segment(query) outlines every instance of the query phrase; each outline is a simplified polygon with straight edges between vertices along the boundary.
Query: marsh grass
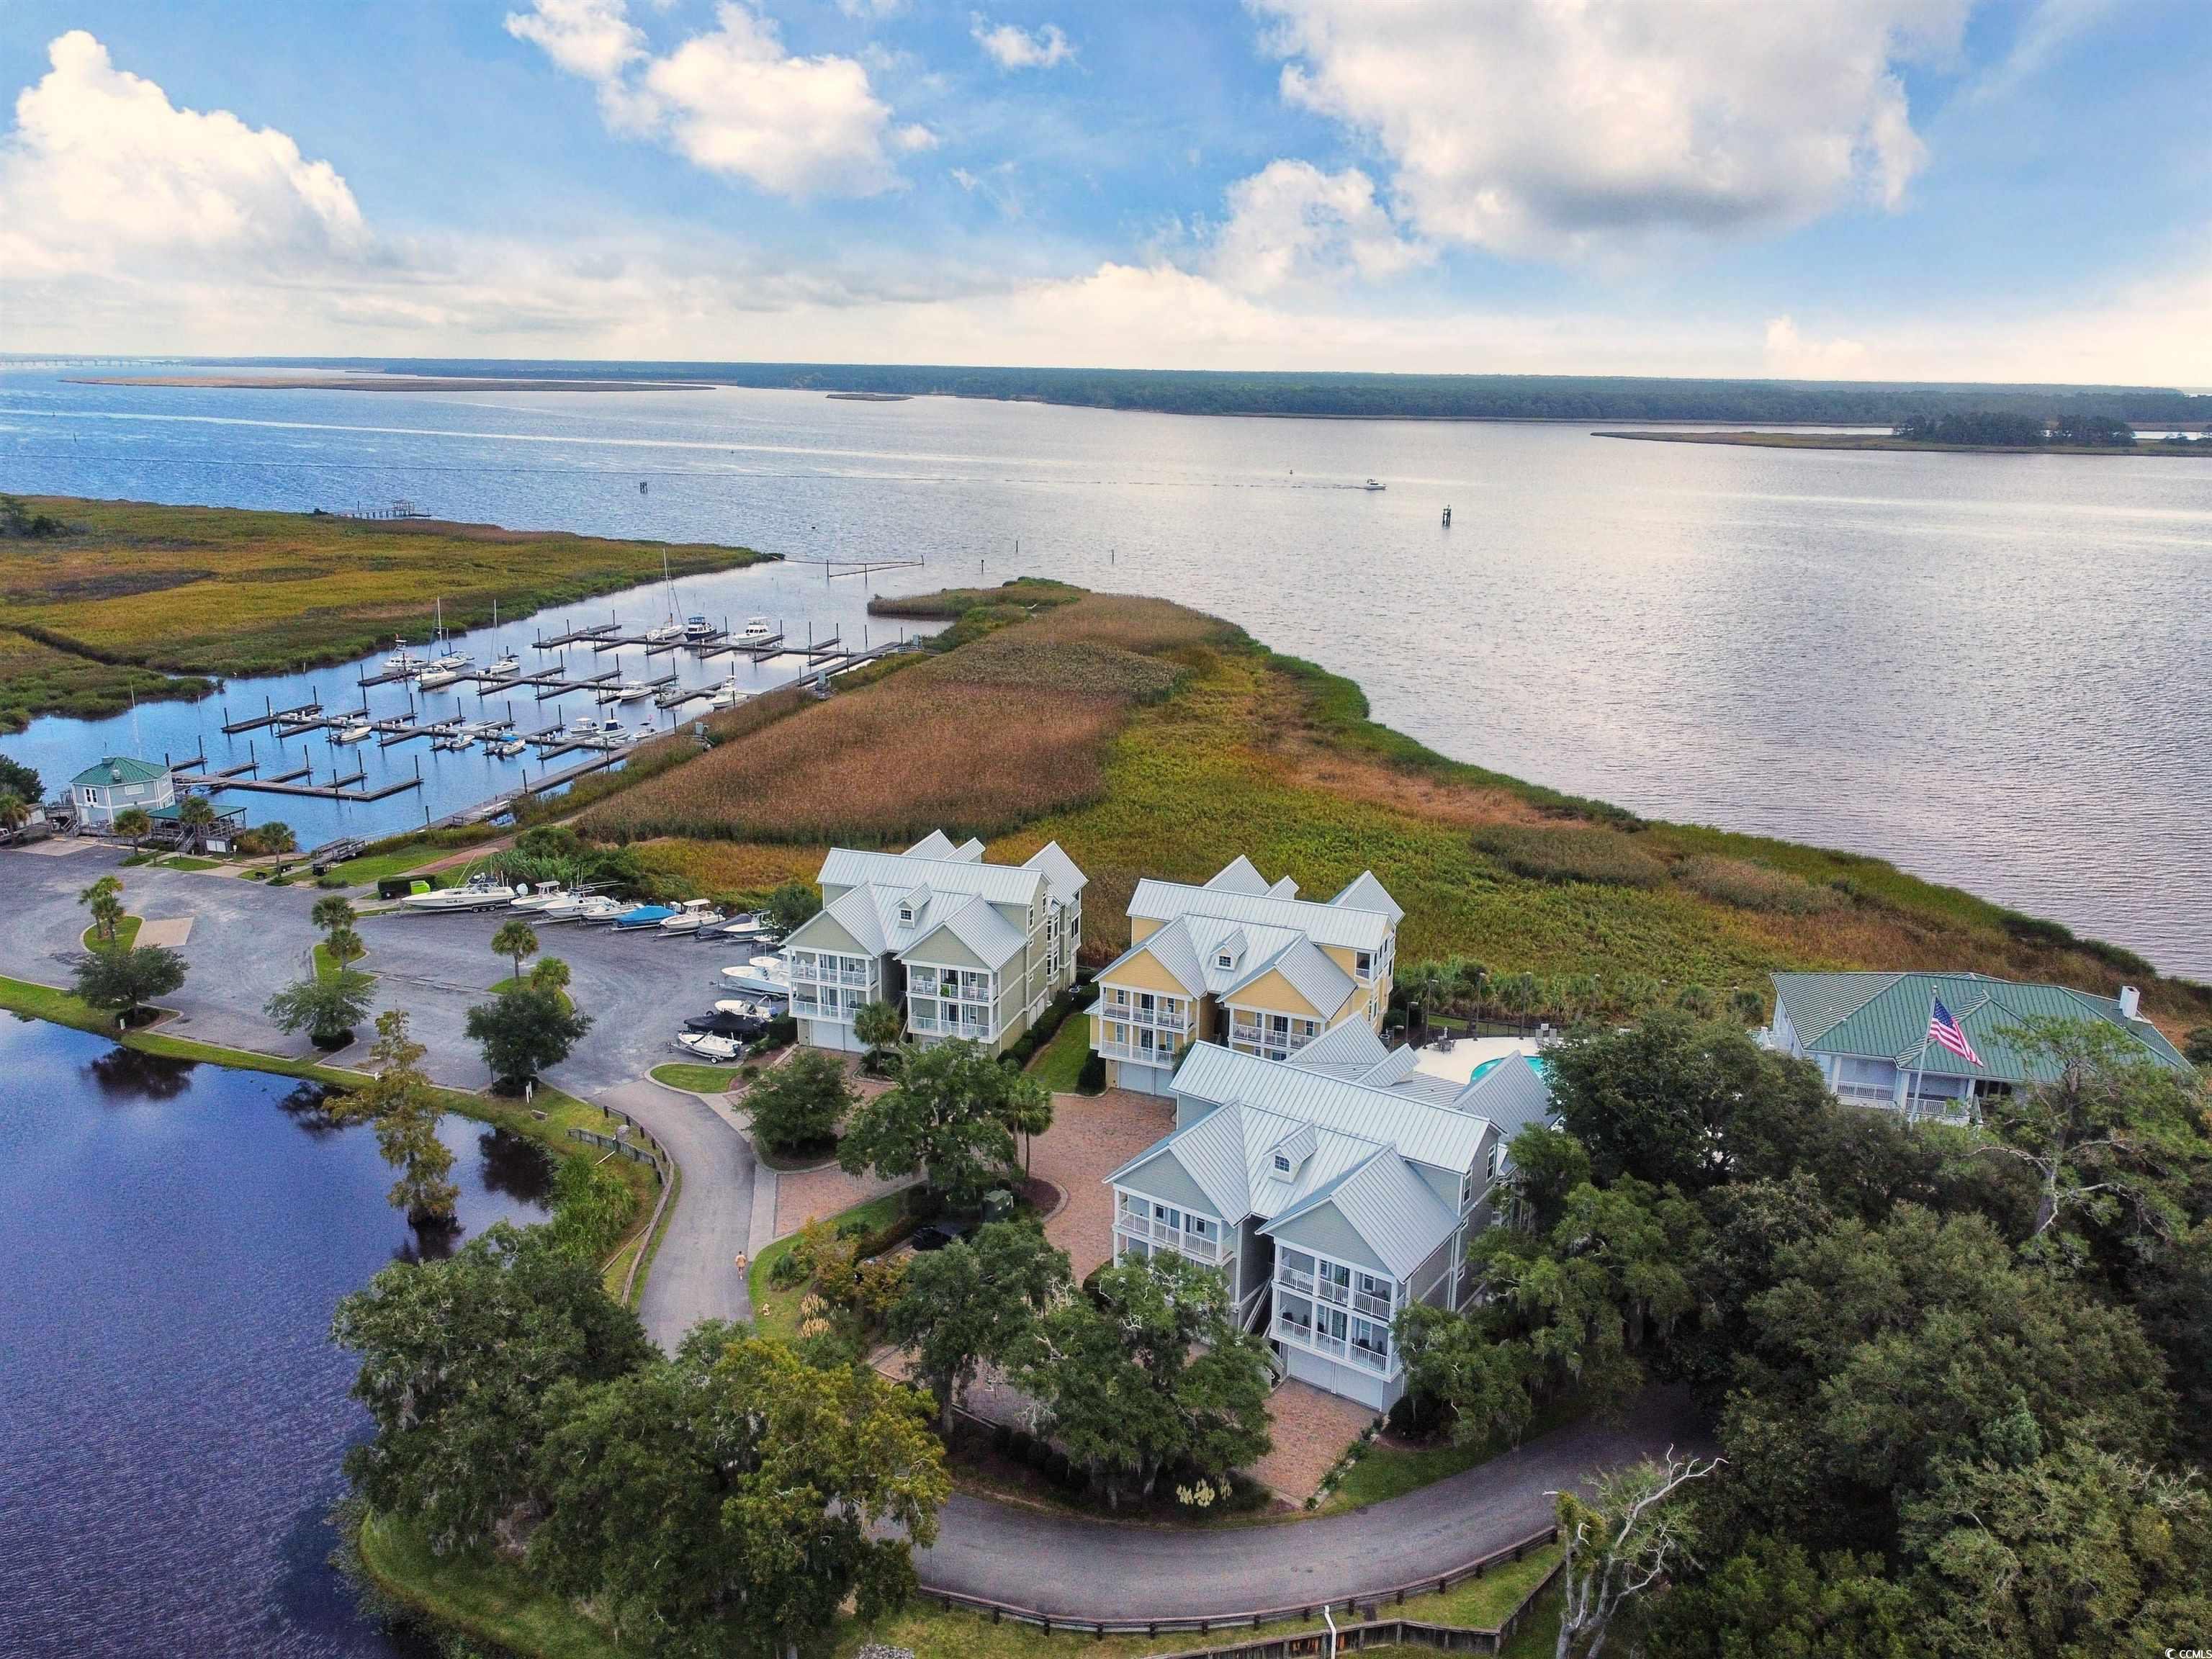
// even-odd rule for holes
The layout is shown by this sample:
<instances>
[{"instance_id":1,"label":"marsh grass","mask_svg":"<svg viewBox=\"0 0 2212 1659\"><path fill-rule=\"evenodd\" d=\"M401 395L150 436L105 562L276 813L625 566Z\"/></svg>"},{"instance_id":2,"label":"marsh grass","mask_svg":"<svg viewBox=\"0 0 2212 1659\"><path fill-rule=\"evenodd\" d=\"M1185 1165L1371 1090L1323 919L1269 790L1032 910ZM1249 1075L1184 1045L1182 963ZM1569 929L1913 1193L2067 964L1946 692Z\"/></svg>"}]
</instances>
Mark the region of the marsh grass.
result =
<instances>
[{"instance_id":1,"label":"marsh grass","mask_svg":"<svg viewBox=\"0 0 2212 1659\"><path fill-rule=\"evenodd\" d=\"M787 876L810 880L828 842L891 845L936 827L987 836L992 859L1017 861L1056 837L1091 878L1085 897L1086 960L1101 962L1127 945L1127 901L1142 876L1200 883L1238 854L1324 897L1371 867L1402 903L1401 959L1474 958L1495 973L1649 975L1667 984L1763 989L1769 972L1787 968L1946 968L2112 990L2123 975L2142 987L2147 1007L2178 1030L2212 1017L2212 992L2146 972L2121 953L1872 859L1703 828L1657 823L1448 759L1371 720L1357 686L1261 648L1220 622L1158 600L1095 595L1000 629L867 690L806 707L595 809L584 824L602 836L652 837L640 856L708 892L760 892ZM1134 672L1108 698L992 684L1019 670L1079 678L1121 651L1176 671L1170 690L1147 702Z\"/></svg>"},{"instance_id":2,"label":"marsh grass","mask_svg":"<svg viewBox=\"0 0 2212 1659\"><path fill-rule=\"evenodd\" d=\"M452 631L488 622L495 599L508 619L658 579L664 553L677 576L750 564L764 556L748 549L626 541L439 522L359 522L324 516L31 496L25 506L64 520L68 533L51 539L12 544L0 567L0 606L14 631L0 635L0 713L108 714L124 706L134 688L141 696L203 696L206 683L176 684L173 676L234 677L345 661L400 635L427 636L436 596Z\"/></svg>"}]
</instances>

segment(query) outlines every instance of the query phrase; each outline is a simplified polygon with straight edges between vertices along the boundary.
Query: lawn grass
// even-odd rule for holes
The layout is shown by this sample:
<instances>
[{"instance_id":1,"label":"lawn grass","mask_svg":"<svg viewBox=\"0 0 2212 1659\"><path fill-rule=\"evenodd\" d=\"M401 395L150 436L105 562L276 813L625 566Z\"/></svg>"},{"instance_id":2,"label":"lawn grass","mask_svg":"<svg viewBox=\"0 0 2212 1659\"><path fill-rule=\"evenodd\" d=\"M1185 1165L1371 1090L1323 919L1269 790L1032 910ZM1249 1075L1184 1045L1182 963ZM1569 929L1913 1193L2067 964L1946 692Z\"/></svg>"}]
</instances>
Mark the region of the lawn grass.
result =
<instances>
[{"instance_id":1,"label":"lawn grass","mask_svg":"<svg viewBox=\"0 0 2212 1659\"><path fill-rule=\"evenodd\" d=\"M0 571L0 607L9 624L0 635L0 721L19 726L27 715L52 712L90 718L121 711L131 697L199 696L211 689L208 677L236 678L346 661L401 635L428 637L437 598L448 629L457 632L489 621L495 601L507 620L659 579L665 557L676 576L741 567L767 556L744 548L619 540L441 522L366 522L307 514L28 496L25 507L61 519L69 529L59 538L15 543Z\"/></svg>"},{"instance_id":2,"label":"lawn grass","mask_svg":"<svg viewBox=\"0 0 2212 1659\"><path fill-rule=\"evenodd\" d=\"M1033 1056L1027 1068L1029 1074L1054 1092L1076 1092L1083 1070L1091 1055L1091 1021L1087 1009L1070 1012L1049 1042Z\"/></svg>"},{"instance_id":3,"label":"lawn grass","mask_svg":"<svg viewBox=\"0 0 2212 1659\"><path fill-rule=\"evenodd\" d=\"M159 860L158 863L163 867L190 872L202 872L222 867L222 861L179 854Z\"/></svg>"},{"instance_id":4,"label":"lawn grass","mask_svg":"<svg viewBox=\"0 0 2212 1659\"><path fill-rule=\"evenodd\" d=\"M354 1540L356 1559L373 1583L385 1594L416 1609L443 1626L532 1659L621 1659L610 1630L582 1615L575 1603L539 1588L524 1569L484 1552L435 1556L418 1529L398 1520L372 1515L363 1518Z\"/></svg>"},{"instance_id":5,"label":"lawn grass","mask_svg":"<svg viewBox=\"0 0 2212 1659\"><path fill-rule=\"evenodd\" d=\"M126 915L118 922L112 944L116 948L129 949L134 945L143 919L135 915ZM87 950L98 948L111 943L100 938L96 923L84 929L80 939L81 945Z\"/></svg>"},{"instance_id":6,"label":"lawn grass","mask_svg":"<svg viewBox=\"0 0 2212 1659\"><path fill-rule=\"evenodd\" d=\"M1588 1407L1576 1395L1563 1395L1547 1401L1536 1411L1516 1440L1500 1435L1462 1445L1395 1446L1379 1440L1370 1443L1348 1469L1333 1493L1318 1507L1323 1514L1350 1510L1395 1498L1486 1462L1517 1444L1577 1421L1588 1415Z\"/></svg>"},{"instance_id":7,"label":"lawn grass","mask_svg":"<svg viewBox=\"0 0 2212 1659\"><path fill-rule=\"evenodd\" d=\"M679 1090L717 1095L724 1093L740 1079L740 1067L737 1063L725 1067L702 1064L673 1062L654 1066L649 1075L655 1081Z\"/></svg>"},{"instance_id":8,"label":"lawn grass","mask_svg":"<svg viewBox=\"0 0 2212 1659\"><path fill-rule=\"evenodd\" d=\"M799 1322L798 1307L809 1291L805 1283L784 1290L771 1285L769 1276L775 1261L788 1254L797 1237L795 1233L769 1244L752 1261L748 1270L748 1284L755 1328L761 1334L794 1340ZM888 1225L902 1213L907 1194L902 1188L867 1200L830 1218L832 1227L854 1220L861 1221L872 1230Z\"/></svg>"},{"instance_id":9,"label":"lawn grass","mask_svg":"<svg viewBox=\"0 0 2212 1659\"><path fill-rule=\"evenodd\" d=\"M341 964L332 957L325 943L319 941L313 947L313 958L314 971L319 981L333 977L345 967L350 967L355 972L368 972L362 965L367 959L366 956L356 957L349 964Z\"/></svg>"}]
</instances>

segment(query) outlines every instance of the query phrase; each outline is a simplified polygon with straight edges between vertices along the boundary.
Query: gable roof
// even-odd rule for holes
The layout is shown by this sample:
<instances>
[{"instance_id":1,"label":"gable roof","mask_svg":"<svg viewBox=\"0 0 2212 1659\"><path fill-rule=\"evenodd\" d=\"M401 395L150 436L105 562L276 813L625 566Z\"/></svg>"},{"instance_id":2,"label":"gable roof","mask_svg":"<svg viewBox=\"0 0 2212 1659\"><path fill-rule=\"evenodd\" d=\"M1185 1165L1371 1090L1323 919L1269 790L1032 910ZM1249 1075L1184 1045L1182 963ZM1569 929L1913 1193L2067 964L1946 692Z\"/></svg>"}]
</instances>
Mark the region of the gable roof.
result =
<instances>
[{"instance_id":1,"label":"gable roof","mask_svg":"<svg viewBox=\"0 0 2212 1659\"><path fill-rule=\"evenodd\" d=\"M1249 895L1266 895L1269 890L1269 884L1248 858L1241 854L1202 885L1208 890Z\"/></svg>"},{"instance_id":2,"label":"gable roof","mask_svg":"<svg viewBox=\"0 0 2212 1659\"><path fill-rule=\"evenodd\" d=\"M2001 1033L2030 1018L2100 1020L2136 1040L2144 1058L2186 1072L2189 1063L2148 1020L2124 1018L2117 1000L2064 987L2013 982L1972 973L1836 972L1774 974L1778 1000L1808 1053L1885 1060L1933 1075L2013 1082L2045 1079L2055 1073L2047 1062L2024 1055ZM1956 1018L1984 1062L1978 1066L1929 1040L1928 1030L1933 1001L1939 997Z\"/></svg>"},{"instance_id":3,"label":"gable roof","mask_svg":"<svg viewBox=\"0 0 2212 1659\"><path fill-rule=\"evenodd\" d=\"M827 855L817 878L821 885L848 888L878 884L902 895L924 884L936 893L979 896L989 902L1027 907L1040 895L1048 878L1042 871L1030 867L992 865L956 856L933 858L834 848Z\"/></svg>"},{"instance_id":4,"label":"gable roof","mask_svg":"<svg viewBox=\"0 0 2212 1659\"><path fill-rule=\"evenodd\" d=\"M1534 1060L1525 1055L1509 1055L1473 1078L1455 1103L1455 1109L1477 1113L1497 1127L1502 1142L1510 1144L1513 1138L1530 1125L1549 1121L1554 1115L1550 1085Z\"/></svg>"},{"instance_id":5,"label":"gable roof","mask_svg":"<svg viewBox=\"0 0 2212 1659\"><path fill-rule=\"evenodd\" d=\"M1399 919L1390 910L1354 902L1321 904L1304 900L1270 896L1263 880L1254 889L1240 877L1236 884L1194 886L1149 878L1139 881L1127 912L1132 919L1168 923L1189 916L1291 931L1305 935L1322 946L1380 951ZM1234 864L1213 878L1219 883L1237 869Z\"/></svg>"},{"instance_id":6,"label":"gable roof","mask_svg":"<svg viewBox=\"0 0 2212 1659\"><path fill-rule=\"evenodd\" d=\"M919 952L939 933L951 935L979 959L995 967L1021 951L1026 941L1024 934L981 897L971 897L949 914L938 917L933 926L915 929L915 936L900 950L902 955Z\"/></svg>"},{"instance_id":7,"label":"gable roof","mask_svg":"<svg viewBox=\"0 0 2212 1659\"><path fill-rule=\"evenodd\" d=\"M1382 1088L1347 1081L1327 1073L1235 1052L1217 1044L1200 1042L1187 1049L1173 1084L1176 1095L1222 1105L1238 1103L1394 1147L1407 1158L1457 1173L1470 1170L1490 1126L1485 1118Z\"/></svg>"},{"instance_id":8,"label":"gable roof","mask_svg":"<svg viewBox=\"0 0 2212 1659\"><path fill-rule=\"evenodd\" d=\"M1365 871L1328 902L1331 906L1381 911L1389 915L1394 924L1402 920L1405 913L1371 871Z\"/></svg>"},{"instance_id":9,"label":"gable roof","mask_svg":"<svg viewBox=\"0 0 2212 1659\"><path fill-rule=\"evenodd\" d=\"M1293 1066L1354 1082L1386 1060L1391 1053L1379 1036L1361 1019L1340 1022L1300 1048L1287 1062Z\"/></svg>"},{"instance_id":10,"label":"gable roof","mask_svg":"<svg viewBox=\"0 0 2212 1659\"><path fill-rule=\"evenodd\" d=\"M1379 1147L1374 1154L1267 1221L1260 1231L1273 1236L1321 1207L1334 1207L1395 1277L1406 1280L1453 1232L1458 1219L1402 1159Z\"/></svg>"},{"instance_id":11,"label":"gable roof","mask_svg":"<svg viewBox=\"0 0 2212 1659\"><path fill-rule=\"evenodd\" d=\"M157 781L168 775L167 769L131 757L106 757L76 775L71 781L71 787L106 787L121 784L142 784Z\"/></svg>"},{"instance_id":12,"label":"gable roof","mask_svg":"<svg viewBox=\"0 0 2212 1659\"><path fill-rule=\"evenodd\" d=\"M1044 874L1055 901L1069 902L1080 895L1087 884L1087 878L1056 841L1050 841L1024 860L1022 867L1039 870Z\"/></svg>"},{"instance_id":13,"label":"gable roof","mask_svg":"<svg viewBox=\"0 0 2212 1659\"><path fill-rule=\"evenodd\" d=\"M954 855L954 845L941 830L935 830L905 851L902 857L951 860Z\"/></svg>"},{"instance_id":14,"label":"gable roof","mask_svg":"<svg viewBox=\"0 0 2212 1659\"><path fill-rule=\"evenodd\" d=\"M1324 1018L1333 1017L1357 992L1357 982L1307 938L1297 936L1286 942L1271 956L1255 963L1248 951L1243 959L1242 976L1218 994L1227 999L1271 973L1279 973L1297 994ZM1212 959L1218 963L1218 949Z\"/></svg>"},{"instance_id":15,"label":"gable roof","mask_svg":"<svg viewBox=\"0 0 2212 1659\"><path fill-rule=\"evenodd\" d=\"M1218 1218L1233 1225L1248 1217L1273 1218L1334 1183L1344 1172L1376 1154L1391 1155L1387 1146L1253 1107L1239 1105L1216 1111L1169 1135L1103 1178L1106 1183L1141 1187L1144 1168L1162 1158L1171 1160L1206 1197ZM1289 1142L1303 1152L1288 1177L1273 1170L1273 1152Z\"/></svg>"}]
</instances>

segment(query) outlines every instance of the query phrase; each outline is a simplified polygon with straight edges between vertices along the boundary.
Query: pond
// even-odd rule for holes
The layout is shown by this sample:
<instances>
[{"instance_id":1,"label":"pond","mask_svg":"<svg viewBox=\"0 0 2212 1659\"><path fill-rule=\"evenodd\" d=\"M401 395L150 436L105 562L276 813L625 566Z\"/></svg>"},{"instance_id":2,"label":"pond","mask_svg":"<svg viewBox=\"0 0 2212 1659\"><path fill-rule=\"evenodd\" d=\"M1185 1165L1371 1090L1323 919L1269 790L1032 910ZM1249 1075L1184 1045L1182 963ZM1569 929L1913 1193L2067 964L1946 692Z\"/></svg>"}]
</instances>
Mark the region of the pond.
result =
<instances>
[{"instance_id":1,"label":"pond","mask_svg":"<svg viewBox=\"0 0 2212 1659\"><path fill-rule=\"evenodd\" d=\"M454 1240L420 1236L385 1200L392 1178L367 1127L337 1128L320 1112L319 1090L282 1078L149 1056L65 1029L0 1015L0 1241L9 1268L0 1320L0 1553L8 1577L5 1649L10 1655L392 1656L418 1652L418 1640L362 1616L329 1558L337 1541L326 1516L343 1491L339 1462L368 1419L347 1395L352 1361L327 1340L334 1304L388 1262L451 1249ZM461 1241L503 1219L526 1223L545 1213L550 1161L529 1142L451 1116L440 1133L455 1153Z\"/></svg>"}]
</instances>

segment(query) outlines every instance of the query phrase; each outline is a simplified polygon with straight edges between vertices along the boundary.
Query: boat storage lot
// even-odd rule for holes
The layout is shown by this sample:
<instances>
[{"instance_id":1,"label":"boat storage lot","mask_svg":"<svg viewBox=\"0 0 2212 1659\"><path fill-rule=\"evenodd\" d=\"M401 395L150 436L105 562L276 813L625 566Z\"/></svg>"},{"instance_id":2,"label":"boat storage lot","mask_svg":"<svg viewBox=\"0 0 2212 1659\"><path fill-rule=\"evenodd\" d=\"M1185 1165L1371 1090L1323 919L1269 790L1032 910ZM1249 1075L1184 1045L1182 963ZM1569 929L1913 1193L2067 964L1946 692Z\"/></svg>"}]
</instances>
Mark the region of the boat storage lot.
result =
<instances>
[{"instance_id":1,"label":"boat storage lot","mask_svg":"<svg viewBox=\"0 0 2212 1659\"><path fill-rule=\"evenodd\" d=\"M181 1016L163 1029L199 1041L297 1056L313 1054L306 1039L279 1033L258 1012L276 990L307 975L317 934L307 913L321 892L310 884L276 889L235 878L148 866L121 870L118 852L90 844L66 856L33 856L16 848L0 851L0 975L67 986L87 917L76 896L100 874L112 871L124 881L125 909L147 919L191 918L184 954L191 970L183 990L162 1001ZM539 927L542 954L560 956L572 966L571 999L595 1021L592 1030L551 1079L573 1093L588 1097L678 1056L671 1043L684 1018L705 1012L717 996L717 969L750 953L740 945L629 934L569 923ZM370 953L360 966L377 975L376 1008L405 1007L434 1079L459 1087L481 1088L489 1079L464 1028L466 1010L513 969L488 948L503 912L367 915L358 926ZM363 1060L368 1033L334 1060L343 1065Z\"/></svg>"}]
</instances>

